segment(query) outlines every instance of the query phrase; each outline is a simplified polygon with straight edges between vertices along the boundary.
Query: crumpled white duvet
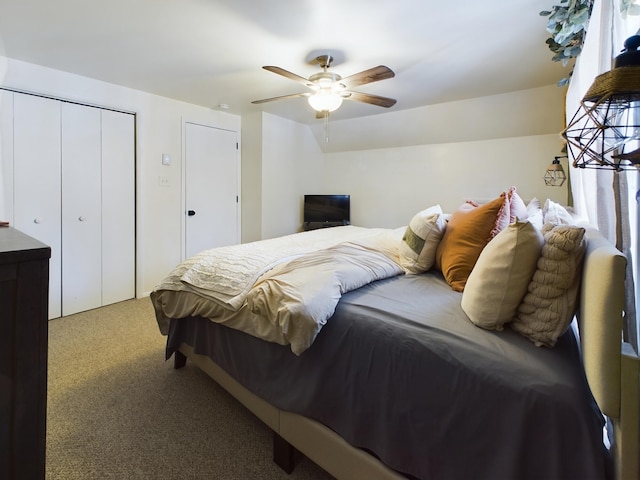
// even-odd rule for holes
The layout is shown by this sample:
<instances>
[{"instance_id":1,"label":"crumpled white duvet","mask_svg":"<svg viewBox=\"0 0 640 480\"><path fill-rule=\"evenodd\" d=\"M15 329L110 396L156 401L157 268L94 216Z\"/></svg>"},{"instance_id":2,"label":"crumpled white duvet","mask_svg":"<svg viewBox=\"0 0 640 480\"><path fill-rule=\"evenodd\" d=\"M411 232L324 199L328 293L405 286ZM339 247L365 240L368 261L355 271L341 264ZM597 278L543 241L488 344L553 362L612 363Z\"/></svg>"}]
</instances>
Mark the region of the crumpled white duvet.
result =
<instances>
[{"instance_id":1,"label":"crumpled white duvet","mask_svg":"<svg viewBox=\"0 0 640 480\"><path fill-rule=\"evenodd\" d=\"M208 250L186 260L176 267L150 295L161 332L167 334L169 318L179 318L199 315L266 340L290 345L293 352L299 355L311 345L322 327L333 313L342 294L374 281L403 273L398 257L398 247L404 228L388 229L347 226L317 230L245 244Z\"/></svg>"},{"instance_id":2,"label":"crumpled white duvet","mask_svg":"<svg viewBox=\"0 0 640 480\"><path fill-rule=\"evenodd\" d=\"M206 250L186 260L175 269L170 276L178 279L184 289L190 290L219 303L224 307L236 311L243 305L247 294L259 277L277 265L308 253L327 248L342 242L358 240L365 240L370 237L380 235L384 229L373 229L351 226L327 228L247 243L227 246Z\"/></svg>"},{"instance_id":3,"label":"crumpled white duvet","mask_svg":"<svg viewBox=\"0 0 640 480\"><path fill-rule=\"evenodd\" d=\"M372 282L404 273L402 267L392 259L393 252L374 242L365 243L349 242L305 255L286 263L275 269L256 283L249 293L246 300L251 311L255 314L267 318L284 337L291 346L293 353L299 355L311 345L326 322L333 314L337 304L343 294Z\"/></svg>"}]
</instances>

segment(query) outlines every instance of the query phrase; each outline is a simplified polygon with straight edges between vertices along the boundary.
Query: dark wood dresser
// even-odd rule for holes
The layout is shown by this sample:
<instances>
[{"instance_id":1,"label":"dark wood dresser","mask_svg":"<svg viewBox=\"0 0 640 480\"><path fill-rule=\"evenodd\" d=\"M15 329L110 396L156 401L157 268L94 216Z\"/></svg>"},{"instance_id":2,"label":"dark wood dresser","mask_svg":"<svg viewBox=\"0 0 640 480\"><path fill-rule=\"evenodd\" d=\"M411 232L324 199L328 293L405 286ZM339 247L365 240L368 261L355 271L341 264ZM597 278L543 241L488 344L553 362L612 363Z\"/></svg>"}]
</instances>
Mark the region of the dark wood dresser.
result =
<instances>
[{"instance_id":1,"label":"dark wood dresser","mask_svg":"<svg viewBox=\"0 0 640 480\"><path fill-rule=\"evenodd\" d=\"M48 296L50 247L10 227L0 227L0 479L45 479L46 420L48 329Z\"/></svg>"}]
</instances>

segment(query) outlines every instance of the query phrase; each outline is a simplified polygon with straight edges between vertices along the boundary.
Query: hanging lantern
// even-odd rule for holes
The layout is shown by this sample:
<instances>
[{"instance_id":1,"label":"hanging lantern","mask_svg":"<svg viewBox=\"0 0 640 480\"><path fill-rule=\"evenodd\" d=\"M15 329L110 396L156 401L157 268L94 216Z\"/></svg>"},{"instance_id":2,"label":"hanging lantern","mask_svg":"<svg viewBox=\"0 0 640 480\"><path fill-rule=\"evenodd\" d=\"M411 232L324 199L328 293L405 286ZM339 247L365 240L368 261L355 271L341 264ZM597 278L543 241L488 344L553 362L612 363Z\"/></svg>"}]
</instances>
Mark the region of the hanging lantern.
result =
<instances>
[{"instance_id":1,"label":"hanging lantern","mask_svg":"<svg viewBox=\"0 0 640 480\"><path fill-rule=\"evenodd\" d=\"M559 159L567 157L560 157L556 156L553 161L548 167L543 178L547 186L554 186L558 187L562 186L565 182L567 177L561 164Z\"/></svg>"},{"instance_id":2,"label":"hanging lantern","mask_svg":"<svg viewBox=\"0 0 640 480\"><path fill-rule=\"evenodd\" d=\"M626 39L624 52L616 58L612 70L598 76L585 95L577 111L562 134L566 141L573 160L573 166L580 168L606 168L616 170L634 169L640 167L640 50L640 36L636 35Z\"/></svg>"}]
</instances>

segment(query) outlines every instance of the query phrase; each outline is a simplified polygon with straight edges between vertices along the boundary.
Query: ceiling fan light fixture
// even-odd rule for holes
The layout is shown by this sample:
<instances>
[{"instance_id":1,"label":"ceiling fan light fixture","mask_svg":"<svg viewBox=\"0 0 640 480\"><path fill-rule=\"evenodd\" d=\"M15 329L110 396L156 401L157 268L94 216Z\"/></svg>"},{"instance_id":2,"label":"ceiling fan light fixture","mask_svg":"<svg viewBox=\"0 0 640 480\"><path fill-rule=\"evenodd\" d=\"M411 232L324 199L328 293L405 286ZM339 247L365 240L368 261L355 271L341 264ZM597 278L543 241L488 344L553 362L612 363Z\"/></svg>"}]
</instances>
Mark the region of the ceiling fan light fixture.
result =
<instances>
[{"instance_id":1,"label":"ceiling fan light fixture","mask_svg":"<svg viewBox=\"0 0 640 480\"><path fill-rule=\"evenodd\" d=\"M339 82L342 78L341 76L333 72L324 71L313 75L309 76L309 80L313 85L317 85L321 88L326 88L331 87L334 83Z\"/></svg>"},{"instance_id":2,"label":"ceiling fan light fixture","mask_svg":"<svg viewBox=\"0 0 640 480\"><path fill-rule=\"evenodd\" d=\"M301 97L307 97L309 105L316 111L316 118L328 118L327 113L337 110L341 106L343 99L388 108L396 104L395 99L354 91L352 88L395 77L394 72L383 64L343 78L336 73L327 71L333 59L330 55L320 55L314 62L322 67L323 71L310 76L308 79L276 66L263 66L263 69L290 79L312 90L311 92L285 95L252 101L251 104L260 104L276 100Z\"/></svg>"},{"instance_id":3,"label":"ceiling fan light fixture","mask_svg":"<svg viewBox=\"0 0 640 480\"><path fill-rule=\"evenodd\" d=\"M338 109L341 105L343 101L343 97L341 95L334 93L330 88L324 89L325 88L319 90L314 94L308 97L308 103L316 112L332 112Z\"/></svg>"}]
</instances>

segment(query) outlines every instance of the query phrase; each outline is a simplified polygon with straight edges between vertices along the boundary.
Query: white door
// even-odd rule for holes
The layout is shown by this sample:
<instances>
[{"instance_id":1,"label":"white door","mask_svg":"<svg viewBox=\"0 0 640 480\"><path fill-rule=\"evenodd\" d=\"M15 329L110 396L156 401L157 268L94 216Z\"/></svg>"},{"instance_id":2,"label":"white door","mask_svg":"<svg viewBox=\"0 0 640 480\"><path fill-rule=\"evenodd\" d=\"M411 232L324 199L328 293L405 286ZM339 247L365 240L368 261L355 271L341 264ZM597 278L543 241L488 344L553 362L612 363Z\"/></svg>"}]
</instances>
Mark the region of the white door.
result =
<instances>
[{"instance_id":1,"label":"white door","mask_svg":"<svg viewBox=\"0 0 640 480\"><path fill-rule=\"evenodd\" d=\"M135 137L134 115L111 111L103 110L102 115L102 304L106 305L135 297Z\"/></svg>"},{"instance_id":2,"label":"white door","mask_svg":"<svg viewBox=\"0 0 640 480\"><path fill-rule=\"evenodd\" d=\"M14 156L13 160L14 172L14 226L19 230L37 239L51 247L51 257L49 267L49 319L61 316L61 267L62 257L61 234L61 198L60 185L61 181L60 136L60 102L34 96L15 93L14 98Z\"/></svg>"},{"instance_id":3,"label":"white door","mask_svg":"<svg viewBox=\"0 0 640 480\"><path fill-rule=\"evenodd\" d=\"M63 316L69 315L101 306L101 280L102 276L101 247L101 109L63 102L62 107L62 254Z\"/></svg>"},{"instance_id":4,"label":"white door","mask_svg":"<svg viewBox=\"0 0 640 480\"><path fill-rule=\"evenodd\" d=\"M0 90L0 221L8 221L13 225L14 221L13 216L13 93L5 90Z\"/></svg>"},{"instance_id":5,"label":"white door","mask_svg":"<svg viewBox=\"0 0 640 480\"><path fill-rule=\"evenodd\" d=\"M238 177L239 173L238 164L237 136L236 132L193 123L185 123L185 204L186 208L185 233L185 253L186 258L206 249L239 243L239 227L238 210L239 206Z\"/></svg>"}]
</instances>

